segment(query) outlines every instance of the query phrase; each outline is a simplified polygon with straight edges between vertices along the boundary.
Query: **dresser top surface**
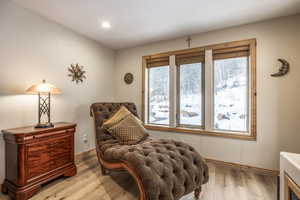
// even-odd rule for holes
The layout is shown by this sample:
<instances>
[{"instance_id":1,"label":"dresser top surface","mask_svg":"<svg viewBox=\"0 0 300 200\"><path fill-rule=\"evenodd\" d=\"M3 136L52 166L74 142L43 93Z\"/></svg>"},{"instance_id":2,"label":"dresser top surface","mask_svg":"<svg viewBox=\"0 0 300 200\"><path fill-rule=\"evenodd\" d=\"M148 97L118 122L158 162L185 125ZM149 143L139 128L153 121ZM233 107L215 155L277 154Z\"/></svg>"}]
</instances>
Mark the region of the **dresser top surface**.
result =
<instances>
[{"instance_id":1,"label":"dresser top surface","mask_svg":"<svg viewBox=\"0 0 300 200\"><path fill-rule=\"evenodd\" d=\"M299 174L300 174L300 154L285 152L281 152L280 155L283 159L284 157L286 161L296 169L297 169Z\"/></svg>"},{"instance_id":2,"label":"dresser top surface","mask_svg":"<svg viewBox=\"0 0 300 200\"><path fill-rule=\"evenodd\" d=\"M5 134L10 134L15 135L22 134L32 134L46 132L59 130L62 129L73 128L77 125L75 123L61 122L56 122L58 123L54 123L54 127L46 128L36 128L33 126L28 126L16 128L9 129L3 130L1 131Z\"/></svg>"}]
</instances>

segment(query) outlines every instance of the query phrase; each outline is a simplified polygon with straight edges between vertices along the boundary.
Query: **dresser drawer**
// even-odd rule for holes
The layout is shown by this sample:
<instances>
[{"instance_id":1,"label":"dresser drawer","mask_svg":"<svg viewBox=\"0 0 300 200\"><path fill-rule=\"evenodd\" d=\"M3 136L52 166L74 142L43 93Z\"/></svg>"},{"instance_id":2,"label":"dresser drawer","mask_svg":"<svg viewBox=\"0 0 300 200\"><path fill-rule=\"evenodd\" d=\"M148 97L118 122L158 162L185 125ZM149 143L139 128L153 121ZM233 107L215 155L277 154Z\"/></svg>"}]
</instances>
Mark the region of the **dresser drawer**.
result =
<instances>
[{"instance_id":1,"label":"dresser drawer","mask_svg":"<svg viewBox=\"0 0 300 200\"><path fill-rule=\"evenodd\" d=\"M34 143L26 145L27 147L27 180L44 174L50 171L72 162L73 162L73 135L67 135L55 138L51 138L51 140L47 140Z\"/></svg>"},{"instance_id":2,"label":"dresser drawer","mask_svg":"<svg viewBox=\"0 0 300 200\"><path fill-rule=\"evenodd\" d=\"M75 128L71 128L71 129L62 130L50 132L41 134L25 136L24 139L24 141L31 142L37 142L41 140L49 138L58 137L61 135L64 135L69 133L73 133L75 132Z\"/></svg>"}]
</instances>

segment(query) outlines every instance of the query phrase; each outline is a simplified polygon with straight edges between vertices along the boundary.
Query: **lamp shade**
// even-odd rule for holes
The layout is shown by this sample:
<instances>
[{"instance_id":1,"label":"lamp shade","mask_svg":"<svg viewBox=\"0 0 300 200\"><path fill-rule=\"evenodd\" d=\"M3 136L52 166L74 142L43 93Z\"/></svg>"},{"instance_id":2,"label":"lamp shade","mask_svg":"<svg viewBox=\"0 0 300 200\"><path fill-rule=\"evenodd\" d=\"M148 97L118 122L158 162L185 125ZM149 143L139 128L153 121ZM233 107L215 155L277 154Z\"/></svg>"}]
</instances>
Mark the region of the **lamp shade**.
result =
<instances>
[{"instance_id":1,"label":"lamp shade","mask_svg":"<svg viewBox=\"0 0 300 200\"><path fill-rule=\"evenodd\" d=\"M55 94L59 94L61 93L60 89L54 86L53 84L47 83L46 82L44 79L43 82L38 84L33 85L26 90L26 93L29 94L35 94L42 93L40 94L46 93Z\"/></svg>"}]
</instances>

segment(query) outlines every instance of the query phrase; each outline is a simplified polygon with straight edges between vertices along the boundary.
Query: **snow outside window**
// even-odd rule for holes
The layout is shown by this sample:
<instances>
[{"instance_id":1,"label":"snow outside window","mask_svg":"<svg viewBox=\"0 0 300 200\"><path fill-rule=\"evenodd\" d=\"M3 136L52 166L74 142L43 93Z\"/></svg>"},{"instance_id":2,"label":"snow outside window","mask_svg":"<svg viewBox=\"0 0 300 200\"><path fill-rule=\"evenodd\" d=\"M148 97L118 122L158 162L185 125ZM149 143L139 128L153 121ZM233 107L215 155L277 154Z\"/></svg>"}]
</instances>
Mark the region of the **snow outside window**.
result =
<instances>
[{"instance_id":1,"label":"snow outside window","mask_svg":"<svg viewBox=\"0 0 300 200\"><path fill-rule=\"evenodd\" d=\"M179 90L180 90L179 95L179 108L180 112L179 123L182 126L196 126L201 127L203 124L203 118L202 120L203 112L203 103L202 80L202 63L194 63L192 64L183 64L179 66L179 85L180 83Z\"/></svg>"},{"instance_id":2,"label":"snow outside window","mask_svg":"<svg viewBox=\"0 0 300 200\"><path fill-rule=\"evenodd\" d=\"M213 125L214 129L220 130L224 130L242 132L248 132L248 97L248 57L240 57L238 58L233 58L218 60L214 60L214 121Z\"/></svg>"},{"instance_id":3,"label":"snow outside window","mask_svg":"<svg viewBox=\"0 0 300 200\"><path fill-rule=\"evenodd\" d=\"M154 124L169 125L170 122L169 117L169 66L161 66L163 67L158 67L150 68L148 72L149 72L148 77L149 77L148 102L148 109L149 107L148 113L148 117L149 123Z\"/></svg>"}]
</instances>

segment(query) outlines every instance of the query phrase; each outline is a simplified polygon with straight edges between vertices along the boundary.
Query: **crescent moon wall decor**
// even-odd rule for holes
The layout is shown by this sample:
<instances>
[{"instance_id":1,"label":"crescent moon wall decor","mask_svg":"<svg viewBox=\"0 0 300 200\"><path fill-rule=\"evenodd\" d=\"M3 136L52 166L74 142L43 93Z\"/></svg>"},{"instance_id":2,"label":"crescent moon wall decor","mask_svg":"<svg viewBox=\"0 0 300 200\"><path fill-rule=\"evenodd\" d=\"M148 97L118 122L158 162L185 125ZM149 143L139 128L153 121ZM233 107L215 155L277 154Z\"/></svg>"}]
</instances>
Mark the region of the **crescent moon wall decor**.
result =
<instances>
[{"instance_id":1,"label":"crescent moon wall decor","mask_svg":"<svg viewBox=\"0 0 300 200\"><path fill-rule=\"evenodd\" d=\"M78 65L80 64L73 65L72 63L69 69L68 67L68 71L71 73L67 75L70 77L72 77L72 81L75 82L77 83L75 84L82 83L84 78L85 80L86 78L85 73L87 72L82 69L85 67Z\"/></svg>"},{"instance_id":2,"label":"crescent moon wall decor","mask_svg":"<svg viewBox=\"0 0 300 200\"><path fill-rule=\"evenodd\" d=\"M285 75L289 72L290 68L290 64L284 59L278 59L278 61L283 65L278 69L280 70L276 73L270 75L273 77L280 77Z\"/></svg>"}]
</instances>

